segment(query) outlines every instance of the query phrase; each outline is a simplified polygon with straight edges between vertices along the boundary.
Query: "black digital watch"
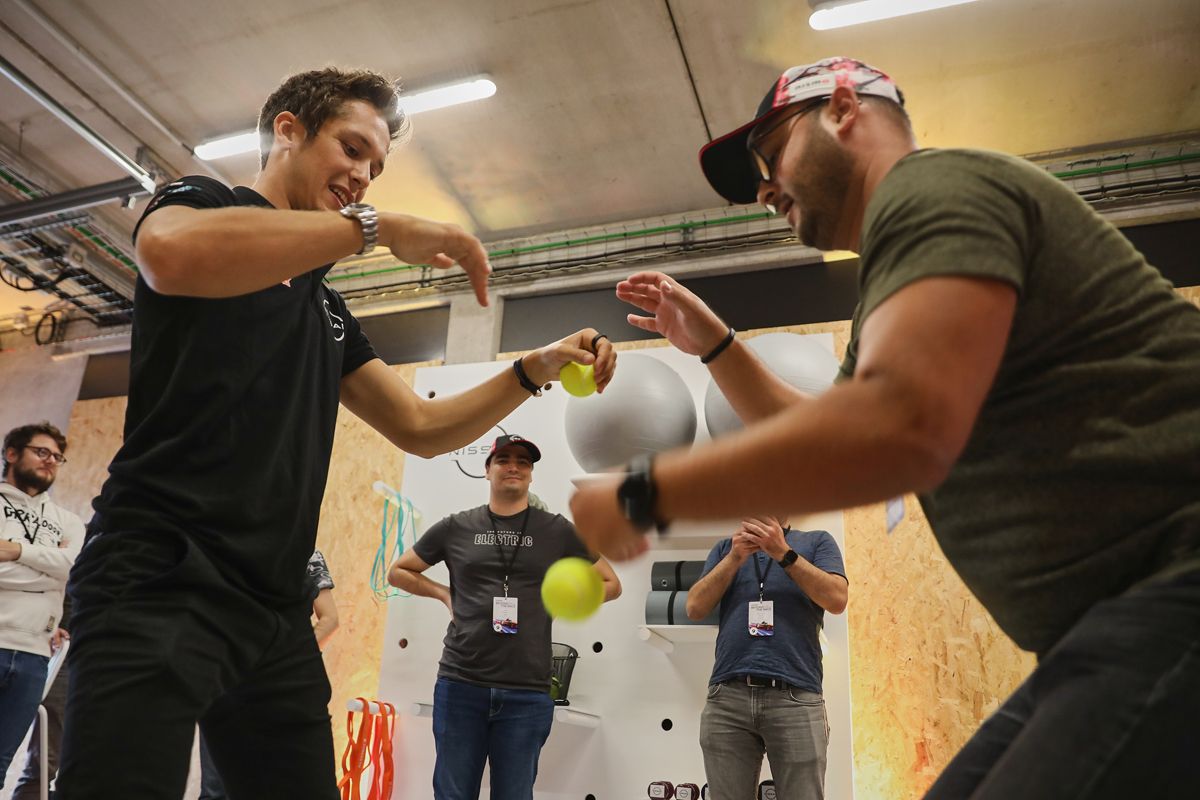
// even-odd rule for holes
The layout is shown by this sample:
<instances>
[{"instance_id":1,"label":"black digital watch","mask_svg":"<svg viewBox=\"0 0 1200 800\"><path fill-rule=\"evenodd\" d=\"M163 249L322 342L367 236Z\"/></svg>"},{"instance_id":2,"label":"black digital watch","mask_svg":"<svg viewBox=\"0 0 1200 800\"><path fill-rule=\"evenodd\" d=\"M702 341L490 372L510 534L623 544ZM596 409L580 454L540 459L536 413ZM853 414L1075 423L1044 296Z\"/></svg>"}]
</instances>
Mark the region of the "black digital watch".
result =
<instances>
[{"instance_id":1,"label":"black digital watch","mask_svg":"<svg viewBox=\"0 0 1200 800\"><path fill-rule=\"evenodd\" d=\"M627 468L626 475L617 492L618 501L624 516L643 533L653 527L663 533L667 525L657 518L654 511L657 499L657 489L652 474L653 454L640 454L631 459Z\"/></svg>"}]
</instances>

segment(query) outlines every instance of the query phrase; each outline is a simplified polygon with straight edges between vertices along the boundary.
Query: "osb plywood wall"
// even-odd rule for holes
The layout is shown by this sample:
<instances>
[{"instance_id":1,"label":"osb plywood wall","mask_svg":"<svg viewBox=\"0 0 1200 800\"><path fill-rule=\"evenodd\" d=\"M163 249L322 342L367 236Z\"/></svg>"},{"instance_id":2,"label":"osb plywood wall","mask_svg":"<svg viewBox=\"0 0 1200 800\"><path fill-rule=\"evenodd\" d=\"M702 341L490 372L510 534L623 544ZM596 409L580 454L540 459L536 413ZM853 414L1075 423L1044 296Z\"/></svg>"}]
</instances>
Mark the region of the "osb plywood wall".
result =
<instances>
[{"instance_id":1,"label":"osb plywood wall","mask_svg":"<svg viewBox=\"0 0 1200 800\"><path fill-rule=\"evenodd\" d=\"M372 565L380 543L384 500L370 488L377 479L398 490L401 485L405 455L371 428L343 408L339 414L326 492L316 545L326 557L336 586L333 595L337 604L340 626L323 655L333 690L330 711L333 718L335 749L339 765L346 742L346 700L357 696L376 698L386 619L386 605L374 595L370 582ZM416 369L436 362L396 366L393 370L411 386Z\"/></svg>"},{"instance_id":2,"label":"osb plywood wall","mask_svg":"<svg viewBox=\"0 0 1200 800\"><path fill-rule=\"evenodd\" d=\"M1187 287L1178 289L1179 293L1194 304L1200 307L1200 286L1195 287Z\"/></svg>"},{"instance_id":3,"label":"osb plywood wall","mask_svg":"<svg viewBox=\"0 0 1200 800\"><path fill-rule=\"evenodd\" d=\"M889 534L883 504L850 510L845 517L846 563L850 581L849 621L855 764L855 795L858 800L900 800L918 797L982 721L1033 668L1032 656L1020 652L1006 639L946 563L914 498L906 497L906 516ZM345 744L345 699L360 695L375 696L387 608L373 596L369 582L372 561L379 544L383 500L370 489L376 479L400 487L405 456L352 415L340 413L318 540L332 571L341 626L324 655L334 691L330 708L338 757ZM105 478L107 465L120 443L125 407L124 397L76 402L70 425L69 463L62 471L55 489L58 501L88 519L91 501ZM839 322L755 331L743 337L776 331L832 334L837 355L844 355L850 323ZM1180 294L1200 307L1200 286L1181 289ZM656 340L618 345L622 351L662 345ZM393 368L409 384L419 364Z\"/></svg>"},{"instance_id":4,"label":"osb plywood wall","mask_svg":"<svg viewBox=\"0 0 1200 800\"><path fill-rule=\"evenodd\" d=\"M124 418L127 402L125 396L85 401L79 401L74 404L67 433L68 438L67 463L60 470L53 490L55 501L78 514L86 524L91 517L91 503L107 476L107 468L122 441Z\"/></svg>"}]
</instances>

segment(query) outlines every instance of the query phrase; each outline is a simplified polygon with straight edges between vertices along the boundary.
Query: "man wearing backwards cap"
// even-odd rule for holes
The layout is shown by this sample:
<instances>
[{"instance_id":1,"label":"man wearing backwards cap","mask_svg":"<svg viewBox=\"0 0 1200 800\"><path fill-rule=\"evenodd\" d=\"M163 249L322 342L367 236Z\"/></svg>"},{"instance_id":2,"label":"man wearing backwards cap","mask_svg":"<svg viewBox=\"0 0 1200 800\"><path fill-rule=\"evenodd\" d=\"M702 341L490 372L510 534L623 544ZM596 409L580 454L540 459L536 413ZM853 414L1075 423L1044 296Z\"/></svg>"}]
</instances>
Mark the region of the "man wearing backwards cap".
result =
<instances>
[{"instance_id":1,"label":"man wearing backwards cap","mask_svg":"<svg viewBox=\"0 0 1200 800\"><path fill-rule=\"evenodd\" d=\"M542 456L536 444L516 434L496 438L484 463L491 494L488 504L449 516L429 528L389 569L389 583L409 593L442 601L451 613L434 693L433 727L436 749L433 784L435 800L474 800L478 797L485 763L491 762L491 797L497 800L531 800L540 751L550 732L554 705L551 695L551 620L541 602L540 587L547 569L560 558L571 556L591 558L567 519L529 505L533 466ZM594 564L603 581L606 601L620 596L620 581L602 558ZM448 587L422 574L432 565L445 560L450 578Z\"/></svg>"},{"instance_id":2,"label":"man wearing backwards cap","mask_svg":"<svg viewBox=\"0 0 1200 800\"><path fill-rule=\"evenodd\" d=\"M1165 797L1200 785L1194 725L1200 714L1200 314L1116 231L1066 186L1025 160L974 150L918 150L896 85L886 74L856 60L838 58L788 70L774 83L753 121L703 148L700 162L712 186L731 202L757 201L785 215L802 242L824 249L849 249L860 253L859 300L838 385L813 399L778 380L700 299L663 273L639 273L618 284L617 295L651 316L629 315L632 325L663 334L680 350L701 356L748 429L708 446L632 462L625 477L581 489L572 500L573 517L585 542L613 558L628 558L646 549L645 530L678 518L727 518L769 510L798 513L848 508L916 491L943 552L1012 640L1040 656L1037 670L960 752L929 792L935 798Z\"/></svg>"}]
</instances>

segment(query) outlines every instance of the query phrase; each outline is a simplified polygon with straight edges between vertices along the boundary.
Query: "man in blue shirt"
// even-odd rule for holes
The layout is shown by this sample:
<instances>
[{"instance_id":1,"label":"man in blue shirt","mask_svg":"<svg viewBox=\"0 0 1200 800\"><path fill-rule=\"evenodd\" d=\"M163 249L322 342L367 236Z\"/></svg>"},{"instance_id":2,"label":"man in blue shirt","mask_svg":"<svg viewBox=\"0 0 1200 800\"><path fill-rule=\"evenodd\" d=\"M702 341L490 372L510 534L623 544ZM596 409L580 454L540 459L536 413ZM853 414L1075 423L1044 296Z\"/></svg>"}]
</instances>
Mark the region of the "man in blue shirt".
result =
<instances>
[{"instance_id":1,"label":"man in blue shirt","mask_svg":"<svg viewBox=\"0 0 1200 800\"><path fill-rule=\"evenodd\" d=\"M841 613L847 605L848 586L840 550L828 531L793 531L772 516L744 519L737 533L715 544L707 559L703 575L688 593L687 614L693 620L703 619L720 602L720 617L714 666L701 723L700 741L713 800L754 797L765 751L780 796L793 800L823 797L829 731L822 694L822 670L819 634L825 612Z\"/></svg>"}]
</instances>

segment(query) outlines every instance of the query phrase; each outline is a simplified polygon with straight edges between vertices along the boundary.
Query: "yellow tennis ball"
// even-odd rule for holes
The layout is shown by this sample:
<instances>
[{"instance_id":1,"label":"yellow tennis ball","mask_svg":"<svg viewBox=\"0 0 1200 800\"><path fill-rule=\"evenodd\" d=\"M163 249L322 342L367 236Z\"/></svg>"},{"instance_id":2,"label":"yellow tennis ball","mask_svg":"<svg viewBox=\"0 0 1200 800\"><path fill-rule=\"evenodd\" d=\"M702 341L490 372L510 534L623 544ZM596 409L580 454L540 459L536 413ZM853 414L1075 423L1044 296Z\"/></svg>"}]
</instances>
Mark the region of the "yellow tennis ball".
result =
<instances>
[{"instance_id":1,"label":"yellow tennis ball","mask_svg":"<svg viewBox=\"0 0 1200 800\"><path fill-rule=\"evenodd\" d=\"M560 369L559 378L564 389L570 394L577 397L585 397L597 391L594 375L594 369L592 365L582 365L576 362L569 362Z\"/></svg>"},{"instance_id":2,"label":"yellow tennis ball","mask_svg":"<svg viewBox=\"0 0 1200 800\"><path fill-rule=\"evenodd\" d=\"M553 617L576 621L587 619L602 605L604 595L603 582L599 574L588 560L576 557L567 557L556 561L547 571L542 583L541 594L546 609Z\"/></svg>"}]
</instances>

